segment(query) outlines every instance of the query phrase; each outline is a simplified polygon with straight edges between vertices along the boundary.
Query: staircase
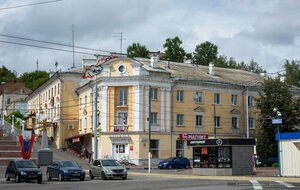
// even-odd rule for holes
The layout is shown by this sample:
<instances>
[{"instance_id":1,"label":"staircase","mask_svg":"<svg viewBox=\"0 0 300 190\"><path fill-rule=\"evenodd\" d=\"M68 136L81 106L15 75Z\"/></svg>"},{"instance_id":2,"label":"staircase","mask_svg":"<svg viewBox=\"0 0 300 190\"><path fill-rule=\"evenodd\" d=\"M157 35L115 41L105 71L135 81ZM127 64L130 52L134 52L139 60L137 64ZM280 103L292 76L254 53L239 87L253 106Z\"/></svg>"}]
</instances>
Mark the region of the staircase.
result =
<instances>
[{"instance_id":1,"label":"staircase","mask_svg":"<svg viewBox=\"0 0 300 190\"><path fill-rule=\"evenodd\" d=\"M9 131L10 126L8 125L4 125L0 126L0 166L7 165L9 161L13 160L14 159L22 159L21 147L20 146L16 136L10 134L10 129Z\"/></svg>"}]
</instances>

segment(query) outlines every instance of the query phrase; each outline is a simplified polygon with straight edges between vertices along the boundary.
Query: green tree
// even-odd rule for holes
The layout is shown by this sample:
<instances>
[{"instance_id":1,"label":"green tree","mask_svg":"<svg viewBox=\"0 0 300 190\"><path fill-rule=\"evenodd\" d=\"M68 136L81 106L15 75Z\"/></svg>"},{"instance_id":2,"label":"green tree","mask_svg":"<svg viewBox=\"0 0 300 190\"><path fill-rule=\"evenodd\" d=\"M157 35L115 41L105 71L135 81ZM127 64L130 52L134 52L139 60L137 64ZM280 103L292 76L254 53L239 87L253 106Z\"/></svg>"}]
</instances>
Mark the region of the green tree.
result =
<instances>
[{"instance_id":1,"label":"green tree","mask_svg":"<svg viewBox=\"0 0 300 190\"><path fill-rule=\"evenodd\" d=\"M49 74L47 72L43 71L36 71L32 72L28 72L24 73L20 76L20 80L25 83L26 87L27 87L33 91L35 90L41 85L46 82L49 78Z\"/></svg>"},{"instance_id":2,"label":"green tree","mask_svg":"<svg viewBox=\"0 0 300 190\"><path fill-rule=\"evenodd\" d=\"M248 65L247 70L248 71L250 71L254 73L262 73L266 71L260 66L259 65L259 64L252 59L251 59Z\"/></svg>"},{"instance_id":3,"label":"green tree","mask_svg":"<svg viewBox=\"0 0 300 190\"><path fill-rule=\"evenodd\" d=\"M170 61L179 62L183 62L185 54L185 51L183 47L181 47L182 42L177 35L176 37L172 38L167 38L163 46L165 48L164 52L165 54L162 58L162 59Z\"/></svg>"},{"instance_id":4,"label":"green tree","mask_svg":"<svg viewBox=\"0 0 300 190\"><path fill-rule=\"evenodd\" d=\"M290 85L296 86L300 87L300 64L299 66L300 61L296 60L290 60L292 61L286 60L285 63L284 67L286 72L286 82Z\"/></svg>"},{"instance_id":5,"label":"green tree","mask_svg":"<svg viewBox=\"0 0 300 190\"><path fill-rule=\"evenodd\" d=\"M214 44L210 42L206 41L206 42L200 44L196 46L194 54L194 62L195 64L204 65L209 65L210 62L214 62L217 58L218 51L218 47Z\"/></svg>"},{"instance_id":6,"label":"green tree","mask_svg":"<svg viewBox=\"0 0 300 190\"><path fill-rule=\"evenodd\" d=\"M275 140L275 135L277 127L272 124L272 119L275 115L273 110L276 106L282 115L283 124L282 122L281 132L289 132L295 130L298 123L297 117L299 113L296 101L293 100L293 96L289 89L289 86L284 82L280 82L279 78L275 79L266 79L262 84L261 89L259 92L260 96L257 100L256 106L260 110L259 117L259 121L257 127L257 134L258 138L257 145L257 149L258 155L262 158L277 157L277 143Z\"/></svg>"},{"instance_id":7,"label":"green tree","mask_svg":"<svg viewBox=\"0 0 300 190\"><path fill-rule=\"evenodd\" d=\"M144 58L148 58L149 50L146 48L147 47L138 43L133 43L132 45L128 46L127 51L127 56L131 58L137 57Z\"/></svg>"},{"instance_id":8,"label":"green tree","mask_svg":"<svg viewBox=\"0 0 300 190\"><path fill-rule=\"evenodd\" d=\"M12 81L17 80L17 78L16 74L15 74L9 70L4 66L3 65L1 69L0 67L0 82L8 82Z\"/></svg>"}]
</instances>

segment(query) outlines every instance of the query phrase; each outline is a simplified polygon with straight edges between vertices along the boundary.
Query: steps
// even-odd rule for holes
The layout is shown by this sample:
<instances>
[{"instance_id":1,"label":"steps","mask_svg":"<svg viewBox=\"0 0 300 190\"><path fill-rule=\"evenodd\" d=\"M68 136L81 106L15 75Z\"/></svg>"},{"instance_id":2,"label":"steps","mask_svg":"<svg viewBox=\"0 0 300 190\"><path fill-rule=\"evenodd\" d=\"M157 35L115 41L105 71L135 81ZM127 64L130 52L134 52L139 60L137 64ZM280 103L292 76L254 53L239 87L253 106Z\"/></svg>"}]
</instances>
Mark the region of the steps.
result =
<instances>
[{"instance_id":1,"label":"steps","mask_svg":"<svg viewBox=\"0 0 300 190\"><path fill-rule=\"evenodd\" d=\"M18 141L17 140L16 136L14 136L8 133L10 131L7 125L3 125L1 126L0 127L0 166L6 166L9 162L10 161L14 159L22 159L21 147L20 146Z\"/></svg>"}]
</instances>

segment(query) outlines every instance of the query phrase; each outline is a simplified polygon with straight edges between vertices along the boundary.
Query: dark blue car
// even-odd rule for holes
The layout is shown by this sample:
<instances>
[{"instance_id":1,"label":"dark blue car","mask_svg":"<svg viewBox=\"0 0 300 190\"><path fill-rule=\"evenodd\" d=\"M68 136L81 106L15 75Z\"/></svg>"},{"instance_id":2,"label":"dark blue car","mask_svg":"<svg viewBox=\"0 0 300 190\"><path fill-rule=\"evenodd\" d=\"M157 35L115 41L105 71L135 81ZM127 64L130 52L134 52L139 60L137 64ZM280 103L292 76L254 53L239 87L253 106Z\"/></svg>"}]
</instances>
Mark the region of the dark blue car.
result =
<instances>
[{"instance_id":1,"label":"dark blue car","mask_svg":"<svg viewBox=\"0 0 300 190\"><path fill-rule=\"evenodd\" d=\"M181 168L186 168L186 169L190 168L190 162L187 158L183 157L171 157L167 159L160 162L159 162L158 166L160 169L164 169Z\"/></svg>"},{"instance_id":2,"label":"dark blue car","mask_svg":"<svg viewBox=\"0 0 300 190\"><path fill-rule=\"evenodd\" d=\"M59 181L75 179L79 179L82 181L86 180L85 179L85 171L74 161L54 161L52 164L47 167L47 171L46 172L47 178L49 181L53 179L51 178L58 178L59 180Z\"/></svg>"}]
</instances>

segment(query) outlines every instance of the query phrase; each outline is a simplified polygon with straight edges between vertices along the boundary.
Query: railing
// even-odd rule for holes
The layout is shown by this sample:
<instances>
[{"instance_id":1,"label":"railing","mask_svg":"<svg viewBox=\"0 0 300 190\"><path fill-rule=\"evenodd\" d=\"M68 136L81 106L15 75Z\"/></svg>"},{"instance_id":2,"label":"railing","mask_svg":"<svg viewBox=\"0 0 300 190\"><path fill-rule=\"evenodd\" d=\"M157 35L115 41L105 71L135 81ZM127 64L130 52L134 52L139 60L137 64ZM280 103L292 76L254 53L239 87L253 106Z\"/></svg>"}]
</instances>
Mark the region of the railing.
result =
<instances>
[{"instance_id":1,"label":"railing","mask_svg":"<svg viewBox=\"0 0 300 190\"><path fill-rule=\"evenodd\" d=\"M114 125L114 132L128 132L128 125Z\"/></svg>"}]
</instances>

